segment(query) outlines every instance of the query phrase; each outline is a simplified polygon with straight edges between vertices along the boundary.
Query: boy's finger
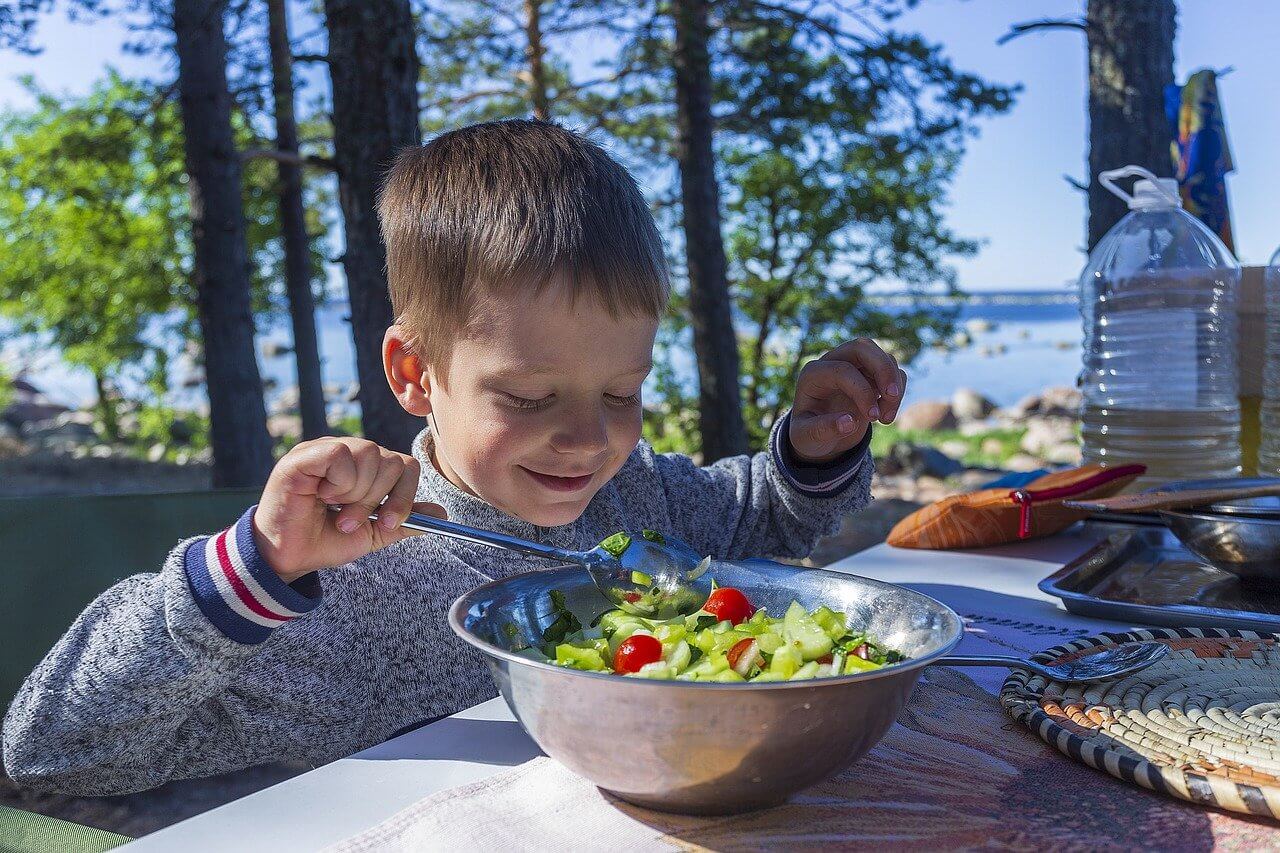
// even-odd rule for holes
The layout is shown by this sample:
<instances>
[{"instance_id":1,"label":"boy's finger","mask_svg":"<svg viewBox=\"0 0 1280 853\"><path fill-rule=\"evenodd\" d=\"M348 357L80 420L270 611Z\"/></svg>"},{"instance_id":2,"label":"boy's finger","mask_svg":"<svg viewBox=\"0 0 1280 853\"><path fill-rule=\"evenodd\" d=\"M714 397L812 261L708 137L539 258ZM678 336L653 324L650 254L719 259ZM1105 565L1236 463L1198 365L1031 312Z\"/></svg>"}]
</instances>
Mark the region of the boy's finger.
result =
<instances>
[{"instance_id":1,"label":"boy's finger","mask_svg":"<svg viewBox=\"0 0 1280 853\"><path fill-rule=\"evenodd\" d=\"M368 521L369 515L378 508L393 490L402 476L405 465L399 455L386 451L380 451L377 463L367 466L365 471L372 469L374 473L363 493L346 500L344 508L339 514L337 521L338 529L344 533L352 533Z\"/></svg>"},{"instance_id":2,"label":"boy's finger","mask_svg":"<svg viewBox=\"0 0 1280 853\"><path fill-rule=\"evenodd\" d=\"M805 416L796 426L806 441L815 447L824 447L829 446L850 435L855 427L854 417L846 412Z\"/></svg>"},{"instance_id":3,"label":"boy's finger","mask_svg":"<svg viewBox=\"0 0 1280 853\"><path fill-rule=\"evenodd\" d=\"M419 483L420 469L417 462L411 456L403 460L403 468L397 481L392 487L386 499L378 509L378 523L388 531L396 530L412 509Z\"/></svg>"},{"instance_id":4,"label":"boy's finger","mask_svg":"<svg viewBox=\"0 0 1280 853\"><path fill-rule=\"evenodd\" d=\"M343 475L341 479L332 479L326 474L326 479L332 484L332 488L321 492L320 497L328 503L341 504L351 504L361 500L370 488L380 469L380 448L370 442L360 442L349 444L343 442L337 446L345 449L345 456L341 450L334 450L335 463L342 466Z\"/></svg>"},{"instance_id":5,"label":"boy's finger","mask_svg":"<svg viewBox=\"0 0 1280 853\"><path fill-rule=\"evenodd\" d=\"M317 497L330 504L342 502L342 497L349 493L358 483L359 476L356 462L349 447L339 442L317 449L320 475L322 479L316 490Z\"/></svg>"},{"instance_id":6,"label":"boy's finger","mask_svg":"<svg viewBox=\"0 0 1280 853\"><path fill-rule=\"evenodd\" d=\"M903 387L896 360L869 338L862 338L843 344L823 355L820 360L830 360L848 362L859 368L861 372L873 381L879 396L901 399Z\"/></svg>"},{"instance_id":7,"label":"boy's finger","mask_svg":"<svg viewBox=\"0 0 1280 853\"><path fill-rule=\"evenodd\" d=\"M846 397L858 411L850 413L867 420L877 420L881 414L878 405L878 394L864 375L850 363L838 360L817 360L805 366L798 381L796 407L803 411L806 407L802 397L807 396L818 400L828 398L836 394Z\"/></svg>"},{"instance_id":8,"label":"boy's finger","mask_svg":"<svg viewBox=\"0 0 1280 853\"><path fill-rule=\"evenodd\" d=\"M899 376L898 387L899 393L896 397L886 396L881 397L880 406L882 411L881 422L885 424L892 423L896 417L904 398L907 381L907 376L904 370L898 367L897 372Z\"/></svg>"}]
</instances>

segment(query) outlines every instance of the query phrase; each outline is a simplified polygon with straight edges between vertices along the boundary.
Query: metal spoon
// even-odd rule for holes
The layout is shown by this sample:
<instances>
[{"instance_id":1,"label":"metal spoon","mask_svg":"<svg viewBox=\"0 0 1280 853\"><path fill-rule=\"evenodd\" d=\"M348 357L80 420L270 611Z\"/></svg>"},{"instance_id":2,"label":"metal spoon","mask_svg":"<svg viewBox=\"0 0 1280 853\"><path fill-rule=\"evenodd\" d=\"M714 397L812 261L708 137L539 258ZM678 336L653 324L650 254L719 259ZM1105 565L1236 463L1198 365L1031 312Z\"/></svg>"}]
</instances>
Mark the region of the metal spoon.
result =
<instances>
[{"instance_id":1,"label":"metal spoon","mask_svg":"<svg viewBox=\"0 0 1280 853\"><path fill-rule=\"evenodd\" d=\"M691 547L675 538L664 536L661 543L634 534L618 557L600 545L586 551L567 550L418 513L411 513L402 523L403 527L564 563L572 563L584 567L601 593L618 606L647 617L663 619L694 612L705 602L710 590L708 581L699 582L696 572L701 559ZM376 520L376 512L369 519Z\"/></svg>"},{"instance_id":2,"label":"metal spoon","mask_svg":"<svg viewBox=\"0 0 1280 853\"><path fill-rule=\"evenodd\" d=\"M1066 682L1090 682L1111 679L1137 672L1164 658L1169 653L1168 645L1156 642L1130 642L1103 648L1097 652L1066 663L1051 666L1013 657L997 656L955 656L939 659L934 664L953 666L999 666L1028 670L1053 681Z\"/></svg>"}]
</instances>

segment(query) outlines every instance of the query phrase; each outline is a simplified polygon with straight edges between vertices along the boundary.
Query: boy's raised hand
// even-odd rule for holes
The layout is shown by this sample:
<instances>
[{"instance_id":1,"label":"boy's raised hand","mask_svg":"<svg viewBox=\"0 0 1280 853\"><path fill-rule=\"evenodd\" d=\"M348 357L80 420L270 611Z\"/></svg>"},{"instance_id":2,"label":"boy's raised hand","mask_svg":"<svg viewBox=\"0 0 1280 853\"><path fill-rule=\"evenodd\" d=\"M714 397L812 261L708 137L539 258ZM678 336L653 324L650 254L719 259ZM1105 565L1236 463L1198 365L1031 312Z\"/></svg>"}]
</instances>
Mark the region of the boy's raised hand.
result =
<instances>
[{"instance_id":1,"label":"boy's raised hand","mask_svg":"<svg viewBox=\"0 0 1280 853\"><path fill-rule=\"evenodd\" d=\"M906 375L898 366L896 360L870 339L861 338L837 347L804 367L798 377L794 404L791 412L788 437L795 453L804 461L819 462L830 460L859 444L872 420L887 424L896 418L905 391Z\"/></svg>"},{"instance_id":2,"label":"boy's raised hand","mask_svg":"<svg viewBox=\"0 0 1280 853\"><path fill-rule=\"evenodd\" d=\"M343 565L415 533L398 525L412 510L445 518L444 509L433 503L414 503L421 467L414 457L381 448L369 440L347 437L330 437L300 443L278 461L270 476L253 519L254 540L263 559L287 584L316 569ZM367 516L377 509L380 521L372 523ZM340 513L330 509L330 505L342 505Z\"/></svg>"}]
</instances>

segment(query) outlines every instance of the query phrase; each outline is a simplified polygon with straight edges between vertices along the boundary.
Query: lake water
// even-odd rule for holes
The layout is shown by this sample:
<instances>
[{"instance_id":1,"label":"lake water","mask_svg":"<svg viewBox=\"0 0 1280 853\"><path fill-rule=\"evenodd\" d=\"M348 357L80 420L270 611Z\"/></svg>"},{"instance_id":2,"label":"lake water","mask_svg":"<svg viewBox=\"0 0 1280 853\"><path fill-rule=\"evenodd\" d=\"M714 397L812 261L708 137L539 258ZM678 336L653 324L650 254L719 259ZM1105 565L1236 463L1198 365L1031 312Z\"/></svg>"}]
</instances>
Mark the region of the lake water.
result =
<instances>
[{"instance_id":1,"label":"lake water","mask_svg":"<svg viewBox=\"0 0 1280 853\"><path fill-rule=\"evenodd\" d=\"M997 300L965 305L960 312L961 325L975 320L992 325L989 331L971 331L972 345L955 352L926 351L907 370L909 377L908 400L947 398L958 387L972 387L1001 405L1009 405L1049 385L1073 385L1080 366L1080 319L1075 305L1069 301L1021 303ZM24 367L28 378L55 399L68 405L87 405L94 400L93 382L86 372L66 367L56 353L28 339L11 339L0 347L0 361L10 373ZM343 393L354 383L354 356L345 304L335 303L319 307L317 316L325 386ZM294 384L292 357L286 355L267 358L258 358L263 375L275 383L277 391ZM291 339L286 321L280 320L259 331L259 340L286 345ZM203 396L199 389L174 390L170 403L194 406ZM175 389L192 369L179 363L172 370Z\"/></svg>"}]
</instances>

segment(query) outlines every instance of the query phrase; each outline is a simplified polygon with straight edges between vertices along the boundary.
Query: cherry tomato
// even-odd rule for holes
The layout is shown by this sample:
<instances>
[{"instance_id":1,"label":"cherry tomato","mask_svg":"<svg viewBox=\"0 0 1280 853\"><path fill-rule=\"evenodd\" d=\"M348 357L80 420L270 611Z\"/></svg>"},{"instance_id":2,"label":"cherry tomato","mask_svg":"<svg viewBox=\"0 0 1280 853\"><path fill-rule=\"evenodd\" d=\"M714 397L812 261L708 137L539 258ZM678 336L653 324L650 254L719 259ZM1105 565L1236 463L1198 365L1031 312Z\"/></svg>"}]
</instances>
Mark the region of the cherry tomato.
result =
<instances>
[{"instance_id":1,"label":"cherry tomato","mask_svg":"<svg viewBox=\"0 0 1280 853\"><path fill-rule=\"evenodd\" d=\"M662 646L660 640L650 635L640 634L629 637L620 644L614 656L614 670L618 673L634 673L639 671L642 666L661 660L662 654Z\"/></svg>"},{"instance_id":2,"label":"cherry tomato","mask_svg":"<svg viewBox=\"0 0 1280 853\"><path fill-rule=\"evenodd\" d=\"M827 654L819 658L815 661L820 664L831 664L834 662L834 658L832 654Z\"/></svg>"},{"instance_id":3,"label":"cherry tomato","mask_svg":"<svg viewBox=\"0 0 1280 853\"><path fill-rule=\"evenodd\" d=\"M629 603L634 603L639 601L642 597L639 593L635 592L629 592L622 595L623 599Z\"/></svg>"},{"instance_id":4,"label":"cherry tomato","mask_svg":"<svg viewBox=\"0 0 1280 853\"><path fill-rule=\"evenodd\" d=\"M745 595L739 589L724 587L715 590L710 596L702 609L720 621L729 621L734 624L738 624L750 618L755 612L756 608L750 604Z\"/></svg>"},{"instance_id":5,"label":"cherry tomato","mask_svg":"<svg viewBox=\"0 0 1280 853\"><path fill-rule=\"evenodd\" d=\"M853 650L852 654L864 660L869 660L870 656L870 650L866 643L862 643Z\"/></svg>"},{"instance_id":6,"label":"cherry tomato","mask_svg":"<svg viewBox=\"0 0 1280 853\"><path fill-rule=\"evenodd\" d=\"M762 666L764 662L763 656L759 653L757 640L750 638L745 638L734 645L729 651L726 656L727 661L733 670L746 677L753 666Z\"/></svg>"}]
</instances>

